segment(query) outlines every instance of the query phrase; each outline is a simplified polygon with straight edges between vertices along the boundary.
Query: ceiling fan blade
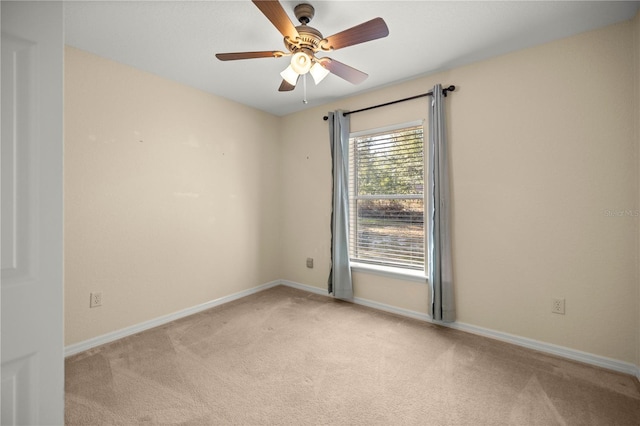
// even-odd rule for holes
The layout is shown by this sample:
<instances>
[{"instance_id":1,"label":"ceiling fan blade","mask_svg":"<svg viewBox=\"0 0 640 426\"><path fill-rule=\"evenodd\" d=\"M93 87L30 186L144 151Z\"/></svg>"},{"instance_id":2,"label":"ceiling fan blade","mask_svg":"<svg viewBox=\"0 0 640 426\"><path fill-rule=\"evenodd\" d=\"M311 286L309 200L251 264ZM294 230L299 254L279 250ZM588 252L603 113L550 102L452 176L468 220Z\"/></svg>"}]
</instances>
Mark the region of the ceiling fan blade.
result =
<instances>
[{"instance_id":1,"label":"ceiling fan blade","mask_svg":"<svg viewBox=\"0 0 640 426\"><path fill-rule=\"evenodd\" d=\"M363 82L368 76L368 74L351 67L341 62L326 57L319 59L321 65L327 69L332 73L336 75L353 84L358 84Z\"/></svg>"},{"instance_id":2,"label":"ceiling fan blade","mask_svg":"<svg viewBox=\"0 0 640 426\"><path fill-rule=\"evenodd\" d=\"M297 38L299 35L295 27L289 18L287 14L278 1L268 0L252 0L252 1L280 32L283 35L293 40Z\"/></svg>"},{"instance_id":3,"label":"ceiling fan blade","mask_svg":"<svg viewBox=\"0 0 640 426\"><path fill-rule=\"evenodd\" d=\"M255 52L248 52L226 53L220 53L215 55L218 59L222 61L237 60L259 58L273 57L277 58L285 55L285 53L280 51L259 51Z\"/></svg>"},{"instance_id":4,"label":"ceiling fan blade","mask_svg":"<svg viewBox=\"0 0 640 426\"><path fill-rule=\"evenodd\" d=\"M290 91L294 90L296 86L294 85L292 85L285 80L283 78L283 80L278 90L279 91L281 92ZM298 78L299 80L299 75Z\"/></svg>"},{"instance_id":5,"label":"ceiling fan blade","mask_svg":"<svg viewBox=\"0 0 640 426\"><path fill-rule=\"evenodd\" d=\"M327 42L323 46L323 50L325 47L335 50L349 46L385 37L390 33L384 20L378 17L366 22L343 31L326 38Z\"/></svg>"}]
</instances>

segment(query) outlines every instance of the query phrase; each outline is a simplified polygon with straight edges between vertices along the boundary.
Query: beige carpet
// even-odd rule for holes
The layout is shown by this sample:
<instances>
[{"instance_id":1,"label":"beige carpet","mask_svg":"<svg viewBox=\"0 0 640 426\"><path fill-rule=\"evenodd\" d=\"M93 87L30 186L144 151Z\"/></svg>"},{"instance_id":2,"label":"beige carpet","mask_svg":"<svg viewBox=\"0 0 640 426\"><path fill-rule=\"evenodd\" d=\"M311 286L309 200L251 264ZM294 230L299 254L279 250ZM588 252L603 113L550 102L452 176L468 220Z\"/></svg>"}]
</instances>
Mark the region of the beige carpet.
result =
<instances>
[{"instance_id":1,"label":"beige carpet","mask_svg":"<svg viewBox=\"0 0 640 426\"><path fill-rule=\"evenodd\" d=\"M66 359L66 424L71 425L125 424L152 424L209 425L222 424L255 425L270 424L403 425L640 425L640 385L635 378L550 356L481 337L385 313L285 287L277 287Z\"/></svg>"}]
</instances>

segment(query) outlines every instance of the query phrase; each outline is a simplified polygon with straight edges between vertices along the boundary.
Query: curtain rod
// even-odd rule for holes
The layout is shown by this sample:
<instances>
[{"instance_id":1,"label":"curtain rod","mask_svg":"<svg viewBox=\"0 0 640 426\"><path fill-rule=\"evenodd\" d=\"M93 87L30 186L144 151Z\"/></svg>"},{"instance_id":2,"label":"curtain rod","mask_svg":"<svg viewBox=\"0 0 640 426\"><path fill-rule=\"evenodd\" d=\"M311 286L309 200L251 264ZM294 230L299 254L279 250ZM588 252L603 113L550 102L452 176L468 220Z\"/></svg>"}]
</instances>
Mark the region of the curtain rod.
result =
<instances>
[{"instance_id":1,"label":"curtain rod","mask_svg":"<svg viewBox=\"0 0 640 426\"><path fill-rule=\"evenodd\" d=\"M344 112L343 115L344 116L382 107L415 99L432 95L434 93L431 91L425 93L406 98L393 101L364 108L359 110ZM443 89L443 93L446 98L447 92L451 92L455 91L455 85L451 85ZM329 117L324 115L323 120L327 121Z\"/></svg>"}]
</instances>

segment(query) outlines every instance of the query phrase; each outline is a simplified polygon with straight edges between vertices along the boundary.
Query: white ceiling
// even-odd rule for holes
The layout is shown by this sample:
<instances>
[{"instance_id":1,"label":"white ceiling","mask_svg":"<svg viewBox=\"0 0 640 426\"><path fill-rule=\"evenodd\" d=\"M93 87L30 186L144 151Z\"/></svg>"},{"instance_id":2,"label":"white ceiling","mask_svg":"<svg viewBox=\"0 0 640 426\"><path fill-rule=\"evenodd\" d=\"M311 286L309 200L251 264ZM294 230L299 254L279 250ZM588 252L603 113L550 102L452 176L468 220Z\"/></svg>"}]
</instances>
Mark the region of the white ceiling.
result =
<instances>
[{"instance_id":1,"label":"white ceiling","mask_svg":"<svg viewBox=\"0 0 640 426\"><path fill-rule=\"evenodd\" d=\"M311 3L317 11L310 25L322 32L325 37L377 17L383 17L389 28L389 37L335 51L327 55L369 74L365 83L355 86L331 74L316 87L310 78L307 83L308 105L303 104L302 79L293 92L277 92L282 79L279 74L288 64L288 58L266 58L226 62L217 61L214 53L271 50L285 50L282 36L249 0L227 1L69 1L65 3L65 38L67 44L152 73L277 115L283 115L418 76L433 73L633 18L640 7L640 1L508 1L341 1L301 0L280 2L296 25L293 7L302 2Z\"/></svg>"}]
</instances>

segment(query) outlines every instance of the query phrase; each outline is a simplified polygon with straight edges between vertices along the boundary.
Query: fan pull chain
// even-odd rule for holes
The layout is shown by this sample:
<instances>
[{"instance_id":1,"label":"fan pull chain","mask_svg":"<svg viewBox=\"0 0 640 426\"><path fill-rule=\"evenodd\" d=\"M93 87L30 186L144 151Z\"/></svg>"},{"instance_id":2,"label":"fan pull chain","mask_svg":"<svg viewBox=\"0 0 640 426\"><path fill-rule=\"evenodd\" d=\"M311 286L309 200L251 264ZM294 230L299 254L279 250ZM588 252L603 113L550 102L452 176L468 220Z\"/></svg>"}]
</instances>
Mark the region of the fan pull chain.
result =
<instances>
[{"instance_id":1,"label":"fan pull chain","mask_svg":"<svg viewBox=\"0 0 640 426\"><path fill-rule=\"evenodd\" d=\"M303 74L303 89L304 93L303 104L307 104L308 103L307 96L307 80L306 78L307 74Z\"/></svg>"}]
</instances>

